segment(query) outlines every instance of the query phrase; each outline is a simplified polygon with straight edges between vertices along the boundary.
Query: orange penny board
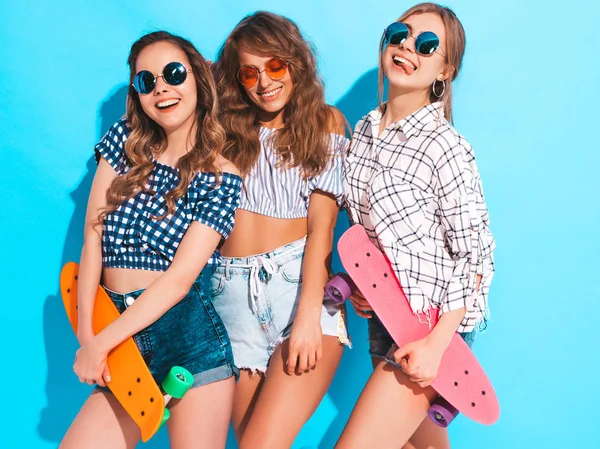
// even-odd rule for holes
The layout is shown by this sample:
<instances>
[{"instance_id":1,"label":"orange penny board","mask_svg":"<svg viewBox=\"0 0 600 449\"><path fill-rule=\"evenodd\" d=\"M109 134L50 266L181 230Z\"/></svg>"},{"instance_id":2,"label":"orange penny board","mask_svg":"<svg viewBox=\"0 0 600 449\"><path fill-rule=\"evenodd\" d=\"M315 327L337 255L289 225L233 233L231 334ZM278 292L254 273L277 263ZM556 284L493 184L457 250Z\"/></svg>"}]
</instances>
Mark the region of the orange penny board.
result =
<instances>
[{"instance_id":1,"label":"orange penny board","mask_svg":"<svg viewBox=\"0 0 600 449\"><path fill-rule=\"evenodd\" d=\"M429 325L414 314L387 258L372 242L362 226L354 225L343 234L338 243L338 250L343 266L398 346L423 338L430 332ZM489 425L497 421L500 413L498 399L490 381L472 352L460 335L456 333L441 360L437 376L432 385L438 393L463 414L477 422ZM431 322L432 326L436 324L438 317L436 311L432 310Z\"/></svg>"},{"instance_id":2,"label":"orange penny board","mask_svg":"<svg viewBox=\"0 0 600 449\"><path fill-rule=\"evenodd\" d=\"M162 423L165 407L164 398L162 393L151 374L133 338L128 338L108 353L107 361L112 380L107 385L116 398L138 426L141 432L142 441L146 442L158 431ZM60 277L60 288L65 309L74 331L77 332L78 316L77 296L79 264L70 261L63 267ZM93 330L96 335L113 321L119 317L120 313L104 289L99 285L96 295L93 314Z\"/></svg>"}]
</instances>

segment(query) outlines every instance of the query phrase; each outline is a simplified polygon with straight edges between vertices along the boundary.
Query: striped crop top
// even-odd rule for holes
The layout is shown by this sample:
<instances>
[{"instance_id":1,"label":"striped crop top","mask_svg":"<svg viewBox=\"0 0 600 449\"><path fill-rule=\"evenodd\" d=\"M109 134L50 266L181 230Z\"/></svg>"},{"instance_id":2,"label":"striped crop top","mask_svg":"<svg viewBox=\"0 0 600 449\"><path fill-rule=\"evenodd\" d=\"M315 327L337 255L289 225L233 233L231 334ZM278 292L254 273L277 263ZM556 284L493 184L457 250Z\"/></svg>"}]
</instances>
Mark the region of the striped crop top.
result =
<instances>
[{"instance_id":1,"label":"striped crop top","mask_svg":"<svg viewBox=\"0 0 600 449\"><path fill-rule=\"evenodd\" d=\"M343 192L343 160L350 141L344 136L331 133L331 146L332 156L330 162L318 176L303 178L301 167L287 168L277 166L280 161L280 157L271 144L271 136L277 130L261 127L259 133L261 148L257 163L244 179L245 187L241 195L241 202L239 208L245 210L263 215L279 218L303 218L307 216L310 196L314 190L320 190L333 195L341 207Z\"/></svg>"},{"instance_id":2,"label":"striped crop top","mask_svg":"<svg viewBox=\"0 0 600 449\"><path fill-rule=\"evenodd\" d=\"M226 238L233 229L235 212L239 203L242 186L241 176L223 172L218 184L214 173L198 172L189 184L186 194L175 201L175 212L161 220L154 218L164 215L167 211L165 195L180 183L179 169L154 161L154 168L146 187L156 193L141 191L128 200L123 202L115 211L106 215L103 225L102 244L102 254L103 268L126 268L159 271L166 271L170 265L181 241L192 221L197 221L213 229ZM124 150L125 142L130 132L124 119L113 125L95 147L95 152L97 163L103 157L119 176L129 171L130 166ZM219 252L215 250L208 264L219 264Z\"/></svg>"}]
</instances>

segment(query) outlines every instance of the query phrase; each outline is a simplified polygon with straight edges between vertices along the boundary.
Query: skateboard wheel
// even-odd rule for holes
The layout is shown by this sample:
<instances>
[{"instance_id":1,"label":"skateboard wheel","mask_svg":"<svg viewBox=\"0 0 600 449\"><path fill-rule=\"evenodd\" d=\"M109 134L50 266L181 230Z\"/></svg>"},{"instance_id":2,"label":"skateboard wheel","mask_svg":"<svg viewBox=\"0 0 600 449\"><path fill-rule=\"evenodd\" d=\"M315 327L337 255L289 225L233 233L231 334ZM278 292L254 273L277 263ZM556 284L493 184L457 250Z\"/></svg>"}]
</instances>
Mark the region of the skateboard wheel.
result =
<instances>
[{"instance_id":1,"label":"skateboard wheel","mask_svg":"<svg viewBox=\"0 0 600 449\"><path fill-rule=\"evenodd\" d=\"M347 274L343 273L339 273L330 280L327 284L325 288L326 293L334 302L338 303L342 303L349 298L352 292L356 290L356 286L352 280Z\"/></svg>"},{"instance_id":2,"label":"skateboard wheel","mask_svg":"<svg viewBox=\"0 0 600 449\"><path fill-rule=\"evenodd\" d=\"M458 414L458 410L454 407L447 401L441 397L438 397L432 404L428 412L429 416L435 424L439 426L444 428L448 426L454 419Z\"/></svg>"},{"instance_id":3,"label":"skateboard wheel","mask_svg":"<svg viewBox=\"0 0 600 449\"><path fill-rule=\"evenodd\" d=\"M169 409L165 407L163 417L160 426L161 429L164 424L165 424L170 417L171 416L170 411Z\"/></svg>"},{"instance_id":4,"label":"skateboard wheel","mask_svg":"<svg viewBox=\"0 0 600 449\"><path fill-rule=\"evenodd\" d=\"M193 377L189 371L184 368L179 366L176 366L171 368L171 369L162 383L162 387L166 394L178 399L182 398L191 386L193 382Z\"/></svg>"}]
</instances>

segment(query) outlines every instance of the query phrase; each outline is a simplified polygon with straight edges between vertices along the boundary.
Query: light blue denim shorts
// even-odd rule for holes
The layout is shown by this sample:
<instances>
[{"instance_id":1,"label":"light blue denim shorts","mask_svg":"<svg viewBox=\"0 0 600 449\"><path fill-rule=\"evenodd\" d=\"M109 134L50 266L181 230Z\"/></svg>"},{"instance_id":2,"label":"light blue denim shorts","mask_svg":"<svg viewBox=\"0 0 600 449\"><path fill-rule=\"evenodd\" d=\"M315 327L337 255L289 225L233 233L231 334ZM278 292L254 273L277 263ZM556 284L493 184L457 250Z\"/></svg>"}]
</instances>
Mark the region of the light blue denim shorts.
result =
<instances>
[{"instance_id":1,"label":"light blue denim shorts","mask_svg":"<svg viewBox=\"0 0 600 449\"><path fill-rule=\"evenodd\" d=\"M214 269L210 282L212 301L228 332L232 346L235 364L238 368L264 373L268 366L270 358L277 346L290 336L292 325L296 316L302 283L302 270L303 258L306 241L306 237L266 253L242 258L222 257L222 263ZM344 306L325 298L322 307L321 320L322 334L330 336L336 336L341 344L349 345L345 310Z\"/></svg>"}]
</instances>

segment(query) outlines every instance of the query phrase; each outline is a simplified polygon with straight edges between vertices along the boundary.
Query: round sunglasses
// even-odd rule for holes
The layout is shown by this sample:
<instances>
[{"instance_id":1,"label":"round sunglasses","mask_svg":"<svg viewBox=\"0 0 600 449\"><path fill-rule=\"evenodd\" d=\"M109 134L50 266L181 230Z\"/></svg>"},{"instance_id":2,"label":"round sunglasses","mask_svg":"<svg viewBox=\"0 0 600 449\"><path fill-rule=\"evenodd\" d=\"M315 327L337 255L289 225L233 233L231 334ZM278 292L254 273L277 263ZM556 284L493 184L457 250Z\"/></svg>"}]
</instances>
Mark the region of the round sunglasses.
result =
<instances>
[{"instance_id":1,"label":"round sunglasses","mask_svg":"<svg viewBox=\"0 0 600 449\"><path fill-rule=\"evenodd\" d=\"M383 48L388 45L396 45L398 46L405 42L409 37L415 37L415 49L419 54L427 56L432 54L439 50L440 54L446 57L445 53L439 48L439 39L437 35L429 30L421 33L416 36L411 36L409 28L405 23L399 22L394 22L385 29L383 36Z\"/></svg>"},{"instance_id":2,"label":"round sunglasses","mask_svg":"<svg viewBox=\"0 0 600 449\"><path fill-rule=\"evenodd\" d=\"M257 67L250 65L243 65L238 69L237 76L238 81L246 88L250 88L254 86L258 83L261 73L265 72L272 80L280 80L287 74L289 62L279 57L274 57L267 61L263 70L259 70Z\"/></svg>"},{"instance_id":3,"label":"round sunglasses","mask_svg":"<svg viewBox=\"0 0 600 449\"><path fill-rule=\"evenodd\" d=\"M174 86L180 85L187 79L187 73L192 71L185 67L181 62L171 62L164 67L162 73L156 76L146 69L139 72L134 76L132 85L139 94L150 94L155 88L157 78L162 77L167 84Z\"/></svg>"}]
</instances>

